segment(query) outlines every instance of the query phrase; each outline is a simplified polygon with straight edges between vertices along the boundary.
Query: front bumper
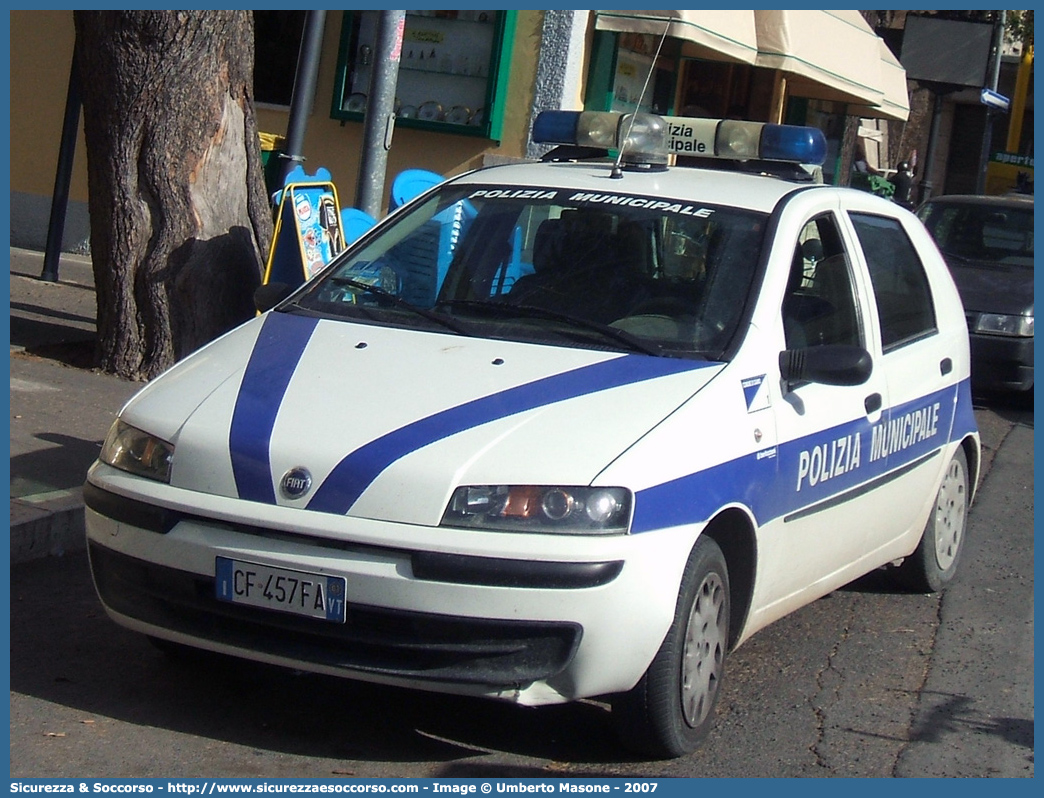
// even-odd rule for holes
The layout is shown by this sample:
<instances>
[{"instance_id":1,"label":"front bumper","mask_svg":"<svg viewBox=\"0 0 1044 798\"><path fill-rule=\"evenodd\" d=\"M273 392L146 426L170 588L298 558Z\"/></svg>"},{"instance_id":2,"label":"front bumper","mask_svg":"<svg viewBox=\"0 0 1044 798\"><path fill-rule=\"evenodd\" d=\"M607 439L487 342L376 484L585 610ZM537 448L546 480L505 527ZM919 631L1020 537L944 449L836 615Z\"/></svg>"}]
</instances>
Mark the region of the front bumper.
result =
<instances>
[{"instance_id":1,"label":"front bumper","mask_svg":"<svg viewBox=\"0 0 1044 798\"><path fill-rule=\"evenodd\" d=\"M504 541L504 554L517 552L516 535L427 528L426 535L442 544L439 551L395 544L395 525L386 525L387 547L355 544L346 534L336 540L249 523L200 517L127 497L88 482L85 488L87 530L91 567L99 597L112 618L123 625L157 637L299 669L430 690L503 698L535 705L624 691L634 685L651 662L673 617L681 571L694 538L694 531L681 529L601 539L527 536L531 557L497 556L489 542ZM347 578L347 622L340 624L220 601L215 596L215 558L220 556ZM482 537L481 555L467 549L467 541ZM310 513L295 511L304 523ZM357 520L343 518L346 529Z\"/></svg>"},{"instance_id":2,"label":"front bumper","mask_svg":"<svg viewBox=\"0 0 1044 798\"><path fill-rule=\"evenodd\" d=\"M971 376L973 386L978 389L995 390L1026 391L1033 387L1034 373L1034 338L1021 338L991 335L971 334L970 338L971 352Z\"/></svg>"}]
</instances>

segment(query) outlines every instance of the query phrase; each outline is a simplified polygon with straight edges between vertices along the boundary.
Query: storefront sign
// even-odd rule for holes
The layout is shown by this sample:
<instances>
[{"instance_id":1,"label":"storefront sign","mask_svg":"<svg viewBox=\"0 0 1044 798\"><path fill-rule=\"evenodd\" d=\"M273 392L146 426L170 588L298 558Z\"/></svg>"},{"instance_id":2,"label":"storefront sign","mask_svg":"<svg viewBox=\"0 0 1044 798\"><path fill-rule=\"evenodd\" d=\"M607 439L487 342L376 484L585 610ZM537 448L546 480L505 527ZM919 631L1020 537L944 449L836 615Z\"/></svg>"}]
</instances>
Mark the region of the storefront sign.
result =
<instances>
[{"instance_id":1,"label":"storefront sign","mask_svg":"<svg viewBox=\"0 0 1044 798\"><path fill-rule=\"evenodd\" d=\"M1025 155L1009 152L996 152L990 157L992 162L1026 168L1033 169L1034 165L1034 160L1033 156Z\"/></svg>"}]
</instances>

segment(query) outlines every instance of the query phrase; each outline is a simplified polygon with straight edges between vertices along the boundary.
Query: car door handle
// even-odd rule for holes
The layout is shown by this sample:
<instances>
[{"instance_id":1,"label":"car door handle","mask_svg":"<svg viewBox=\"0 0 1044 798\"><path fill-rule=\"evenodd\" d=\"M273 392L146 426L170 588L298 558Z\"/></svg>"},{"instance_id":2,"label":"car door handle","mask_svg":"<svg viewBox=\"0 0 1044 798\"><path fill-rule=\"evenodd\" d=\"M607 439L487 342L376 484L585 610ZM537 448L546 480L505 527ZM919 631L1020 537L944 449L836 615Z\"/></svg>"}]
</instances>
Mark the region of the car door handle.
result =
<instances>
[{"instance_id":1,"label":"car door handle","mask_svg":"<svg viewBox=\"0 0 1044 798\"><path fill-rule=\"evenodd\" d=\"M867 414L873 414L882 408L882 396L878 393L873 393L865 398L864 405Z\"/></svg>"},{"instance_id":2,"label":"car door handle","mask_svg":"<svg viewBox=\"0 0 1044 798\"><path fill-rule=\"evenodd\" d=\"M953 364L951 358L944 358L940 363L940 371L943 376L947 375L951 372L953 368Z\"/></svg>"}]
</instances>

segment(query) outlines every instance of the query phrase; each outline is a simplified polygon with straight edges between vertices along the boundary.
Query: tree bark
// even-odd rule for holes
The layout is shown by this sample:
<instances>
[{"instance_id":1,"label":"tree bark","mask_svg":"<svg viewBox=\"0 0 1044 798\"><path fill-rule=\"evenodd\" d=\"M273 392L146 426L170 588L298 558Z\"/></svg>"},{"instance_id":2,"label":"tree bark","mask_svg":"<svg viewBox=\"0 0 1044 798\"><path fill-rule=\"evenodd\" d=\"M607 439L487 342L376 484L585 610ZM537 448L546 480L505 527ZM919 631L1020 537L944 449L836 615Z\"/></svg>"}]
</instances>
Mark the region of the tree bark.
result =
<instances>
[{"instance_id":1,"label":"tree bark","mask_svg":"<svg viewBox=\"0 0 1044 798\"><path fill-rule=\"evenodd\" d=\"M151 379L184 356L253 315L252 294L259 282L272 231L272 221L264 184L259 140L252 96L253 24L251 11L75 11L74 16L82 89L84 125L87 152L91 246L98 307L97 365L103 370L132 379Z\"/></svg>"}]
</instances>

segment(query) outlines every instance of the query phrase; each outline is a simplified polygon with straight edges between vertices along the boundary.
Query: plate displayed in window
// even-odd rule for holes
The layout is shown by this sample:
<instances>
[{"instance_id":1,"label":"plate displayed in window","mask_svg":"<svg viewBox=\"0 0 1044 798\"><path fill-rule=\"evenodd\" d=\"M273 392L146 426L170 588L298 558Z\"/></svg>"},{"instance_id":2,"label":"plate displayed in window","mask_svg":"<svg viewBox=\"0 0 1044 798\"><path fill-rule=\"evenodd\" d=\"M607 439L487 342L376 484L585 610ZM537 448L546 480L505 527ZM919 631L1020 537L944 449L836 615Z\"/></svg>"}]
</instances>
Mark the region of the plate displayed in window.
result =
<instances>
[{"instance_id":1,"label":"plate displayed in window","mask_svg":"<svg viewBox=\"0 0 1044 798\"><path fill-rule=\"evenodd\" d=\"M418 109L417 114L417 118L426 121L441 121L443 118L443 109L440 103L433 101L429 101L422 104Z\"/></svg>"},{"instance_id":2,"label":"plate displayed in window","mask_svg":"<svg viewBox=\"0 0 1044 798\"><path fill-rule=\"evenodd\" d=\"M365 110L367 97L365 93L354 93L348 97L345 107L345 109L350 112L356 112L360 113Z\"/></svg>"},{"instance_id":3,"label":"plate displayed in window","mask_svg":"<svg viewBox=\"0 0 1044 798\"><path fill-rule=\"evenodd\" d=\"M471 110L467 107L462 105L458 105L451 108L449 112L446 114L445 121L451 124L467 124L471 116Z\"/></svg>"}]
</instances>

